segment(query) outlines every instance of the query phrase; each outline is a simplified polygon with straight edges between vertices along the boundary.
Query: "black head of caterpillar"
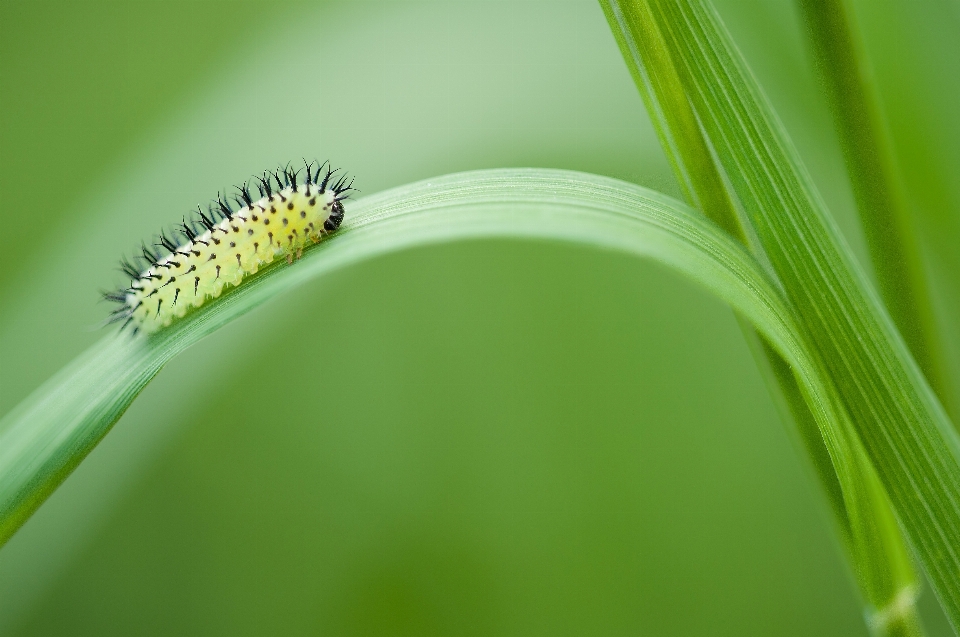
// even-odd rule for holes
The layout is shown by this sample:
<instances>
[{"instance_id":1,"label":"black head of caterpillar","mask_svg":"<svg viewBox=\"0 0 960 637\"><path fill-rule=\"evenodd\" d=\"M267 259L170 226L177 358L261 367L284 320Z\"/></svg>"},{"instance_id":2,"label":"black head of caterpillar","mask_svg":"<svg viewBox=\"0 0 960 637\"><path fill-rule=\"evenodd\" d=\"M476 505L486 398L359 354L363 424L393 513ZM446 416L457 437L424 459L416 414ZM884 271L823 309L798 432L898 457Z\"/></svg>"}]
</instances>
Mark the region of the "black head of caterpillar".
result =
<instances>
[{"instance_id":1,"label":"black head of caterpillar","mask_svg":"<svg viewBox=\"0 0 960 637\"><path fill-rule=\"evenodd\" d=\"M285 257L288 263L300 258L303 248L338 230L344 218L344 202L353 190L353 180L328 165L304 162L304 168L295 170L288 165L275 171L267 171L237 187L234 195L219 194L206 211L200 208L170 231L163 231L151 245L144 243L132 259L121 258L120 270L130 278L130 285L103 294L103 298L119 305L108 317L107 323L122 322L122 328L130 326L134 332L154 332L170 324L207 300L219 296L225 287L239 285L244 278L279 257ZM259 191L259 198L254 198L250 183Z\"/></svg>"}]
</instances>

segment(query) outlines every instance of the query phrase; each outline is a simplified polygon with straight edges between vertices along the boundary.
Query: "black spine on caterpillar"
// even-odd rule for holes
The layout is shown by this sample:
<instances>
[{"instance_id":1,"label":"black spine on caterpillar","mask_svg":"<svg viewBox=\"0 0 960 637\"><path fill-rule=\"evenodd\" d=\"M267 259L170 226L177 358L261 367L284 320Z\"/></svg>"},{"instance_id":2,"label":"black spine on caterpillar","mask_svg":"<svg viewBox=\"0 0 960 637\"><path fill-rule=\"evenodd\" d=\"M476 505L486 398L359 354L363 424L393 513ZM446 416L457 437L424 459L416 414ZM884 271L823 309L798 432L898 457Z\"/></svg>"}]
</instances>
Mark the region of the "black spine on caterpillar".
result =
<instances>
[{"instance_id":1,"label":"black spine on caterpillar","mask_svg":"<svg viewBox=\"0 0 960 637\"><path fill-rule=\"evenodd\" d=\"M223 200L219 192L216 201L212 204L216 206L216 211L220 214L222 219L225 220L232 221L234 213L230 207Z\"/></svg>"},{"instance_id":2,"label":"black spine on caterpillar","mask_svg":"<svg viewBox=\"0 0 960 637\"><path fill-rule=\"evenodd\" d=\"M234 187L238 190L240 197L234 199L240 208L252 206L253 200L249 191L249 185L247 181L241 186Z\"/></svg>"},{"instance_id":3,"label":"black spine on caterpillar","mask_svg":"<svg viewBox=\"0 0 960 637\"><path fill-rule=\"evenodd\" d=\"M141 250L144 260L149 263L151 267L157 267L159 264L159 255L155 253L145 245L146 244L141 243Z\"/></svg>"},{"instance_id":4,"label":"black spine on caterpillar","mask_svg":"<svg viewBox=\"0 0 960 637\"><path fill-rule=\"evenodd\" d=\"M214 228L214 222L212 218L208 218L203 212L198 203L197 209L199 217L197 221L208 231L212 231Z\"/></svg>"},{"instance_id":5,"label":"black spine on caterpillar","mask_svg":"<svg viewBox=\"0 0 960 637\"><path fill-rule=\"evenodd\" d=\"M268 197L272 197L273 192L270 183L269 178L265 178L266 174L265 172L263 177L259 176L255 177L258 182L258 188L261 194L261 198Z\"/></svg>"},{"instance_id":6,"label":"black spine on caterpillar","mask_svg":"<svg viewBox=\"0 0 960 637\"><path fill-rule=\"evenodd\" d=\"M305 181L305 185L309 188L313 184L312 169L312 162L308 164L304 158L304 163L306 172Z\"/></svg>"},{"instance_id":7,"label":"black spine on caterpillar","mask_svg":"<svg viewBox=\"0 0 960 637\"><path fill-rule=\"evenodd\" d=\"M190 242L194 242L196 240L197 234L190 224L189 226L185 218L183 218L181 223L181 227L177 230Z\"/></svg>"},{"instance_id":8,"label":"black spine on caterpillar","mask_svg":"<svg viewBox=\"0 0 960 637\"><path fill-rule=\"evenodd\" d=\"M277 171L273 171L269 174L271 174L278 186L278 190L282 190L286 187L284 183L281 179Z\"/></svg>"},{"instance_id":9,"label":"black spine on caterpillar","mask_svg":"<svg viewBox=\"0 0 960 637\"><path fill-rule=\"evenodd\" d=\"M125 257L122 257L120 261L120 270L129 277L133 280L139 279L141 275L140 270Z\"/></svg>"}]
</instances>

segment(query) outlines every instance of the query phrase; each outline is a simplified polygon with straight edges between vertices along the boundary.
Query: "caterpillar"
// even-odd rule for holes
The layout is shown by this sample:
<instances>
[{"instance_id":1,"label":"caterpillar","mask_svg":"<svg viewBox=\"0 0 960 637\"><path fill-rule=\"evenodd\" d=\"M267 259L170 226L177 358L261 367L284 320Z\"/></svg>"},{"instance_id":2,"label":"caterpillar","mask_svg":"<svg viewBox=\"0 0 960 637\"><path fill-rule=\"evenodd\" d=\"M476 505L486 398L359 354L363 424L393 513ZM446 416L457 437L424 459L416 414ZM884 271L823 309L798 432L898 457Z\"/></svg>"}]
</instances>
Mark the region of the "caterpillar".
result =
<instances>
[{"instance_id":1,"label":"caterpillar","mask_svg":"<svg viewBox=\"0 0 960 637\"><path fill-rule=\"evenodd\" d=\"M168 326L191 310L220 295L226 287L239 285L245 278L283 254L289 264L300 257L305 246L337 231L344 217L343 202L353 190L353 180L333 169L328 162L316 166L305 162L305 179L298 185L301 169L293 170L288 165L252 178L261 197L253 200L248 179L231 199L218 193L205 214L200 205L190 219L183 218L173 231L162 231L153 245L141 244L139 253L132 258L120 258L120 269L131 281L129 285L102 294L104 299L119 304L106 319L105 324L122 322L121 330L130 326L133 332L151 333ZM178 234L183 240L174 241Z\"/></svg>"}]
</instances>

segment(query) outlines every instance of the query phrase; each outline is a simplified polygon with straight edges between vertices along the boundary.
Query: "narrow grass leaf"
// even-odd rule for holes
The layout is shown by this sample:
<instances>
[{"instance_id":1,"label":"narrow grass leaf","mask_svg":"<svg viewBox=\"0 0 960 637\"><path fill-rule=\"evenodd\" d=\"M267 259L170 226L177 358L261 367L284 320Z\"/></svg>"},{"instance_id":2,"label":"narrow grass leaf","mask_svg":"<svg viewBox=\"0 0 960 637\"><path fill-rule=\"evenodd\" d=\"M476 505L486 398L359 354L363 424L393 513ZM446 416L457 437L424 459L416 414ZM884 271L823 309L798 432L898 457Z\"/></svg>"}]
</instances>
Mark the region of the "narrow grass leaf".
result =
<instances>
[{"instance_id":1,"label":"narrow grass leaf","mask_svg":"<svg viewBox=\"0 0 960 637\"><path fill-rule=\"evenodd\" d=\"M306 251L300 263L268 267L229 292L152 337L134 339L124 334L110 334L53 378L2 420L0 443L0 539L5 542L110 429L141 390L168 360L206 335L279 294L316 277L388 253L434 243L493 237L560 241L631 254L658 262L681 272L729 304L754 325L793 368L801 371L814 394L819 390L791 314L778 291L752 256L718 227L682 203L634 185L607 178L571 172L528 169L488 171L453 175L398 188L353 202L340 233ZM829 409L827 397L819 401Z\"/></svg>"},{"instance_id":2,"label":"narrow grass leaf","mask_svg":"<svg viewBox=\"0 0 960 637\"><path fill-rule=\"evenodd\" d=\"M956 399L949 391L952 386L940 332L931 301L928 277L922 257L912 212L908 204L869 66L856 25L854 9L848 0L797 0L806 24L810 43L839 137L881 294L886 306L919 365L942 401L956 414Z\"/></svg>"},{"instance_id":3,"label":"narrow grass leaf","mask_svg":"<svg viewBox=\"0 0 960 637\"><path fill-rule=\"evenodd\" d=\"M904 342L836 228L781 125L712 8L697 0L652 3L657 23L688 86L688 93L703 127L788 296L841 395L914 550L955 628L960 624L960 446L956 431L910 354Z\"/></svg>"},{"instance_id":4,"label":"narrow grass leaf","mask_svg":"<svg viewBox=\"0 0 960 637\"><path fill-rule=\"evenodd\" d=\"M914 602L918 582L904 538L896 526L888 499L851 424L834 385L830 383L821 361L816 361L818 377L824 381L820 391L828 395L832 410L829 414L808 401L809 392L804 392L803 383L775 350L758 338L751 326L741 319L748 342L785 420L790 422L831 507L838 532L866 603L865 615L877 634L921 635ZM649 5L642 1L600 0L614 34L650 113L665 149L682 170L677 178L693 182L689 192L720 193L724 195L690 201L697 207L710 200L715 208L703 210L712 218L726 218L725 228L736 227L735 235L768 265L763 245L759 244L748 220L734 210L732 193L701 129L678 70ZM899 609L895 614L884 611L893 604ZM685 132L675 129L693 127Z\"/></svg>"}]
</instances>

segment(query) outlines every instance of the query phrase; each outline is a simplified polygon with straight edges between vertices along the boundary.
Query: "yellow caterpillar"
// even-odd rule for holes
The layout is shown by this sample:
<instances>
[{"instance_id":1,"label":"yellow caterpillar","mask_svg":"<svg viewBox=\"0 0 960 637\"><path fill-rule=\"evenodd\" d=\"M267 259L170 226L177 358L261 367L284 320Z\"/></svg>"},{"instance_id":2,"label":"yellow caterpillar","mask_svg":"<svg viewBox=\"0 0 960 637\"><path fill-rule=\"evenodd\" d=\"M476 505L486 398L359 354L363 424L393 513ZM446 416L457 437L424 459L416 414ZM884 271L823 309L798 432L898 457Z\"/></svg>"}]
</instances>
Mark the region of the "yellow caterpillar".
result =
<instances>
[{"instance_id":1,"label":"yellow caterpillar","mask_svg":"<svg viewBox=\"0 0 960 637\"><path fill-rule=\"evenodd\" d=\"M190 308L201 306L207 299L219 297L225 286L237 286L245 277L282 255L290 263L301 256L304 246L338 230L344 215L343 201L353 189L345 174L334 180L335 171L326 163L313 170L313 164L307 164L304 184L297 184L299 172L286 167L254 179L261 197L253 201L248 183L238 187L235 201L239 208L233 211L220 195L205 214L198 206L198 218L183 222L176 230L186 241L177 244L162 232L155 247L142 246L141 253L133 261L122 259L120 269L133 279L128 287L105 293L103 298L121 305L108 316L107 322L123 322L122 328L132 324L134 332L152 333L186 314Z\"/></svg>"}]
</instances>

